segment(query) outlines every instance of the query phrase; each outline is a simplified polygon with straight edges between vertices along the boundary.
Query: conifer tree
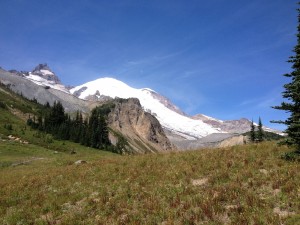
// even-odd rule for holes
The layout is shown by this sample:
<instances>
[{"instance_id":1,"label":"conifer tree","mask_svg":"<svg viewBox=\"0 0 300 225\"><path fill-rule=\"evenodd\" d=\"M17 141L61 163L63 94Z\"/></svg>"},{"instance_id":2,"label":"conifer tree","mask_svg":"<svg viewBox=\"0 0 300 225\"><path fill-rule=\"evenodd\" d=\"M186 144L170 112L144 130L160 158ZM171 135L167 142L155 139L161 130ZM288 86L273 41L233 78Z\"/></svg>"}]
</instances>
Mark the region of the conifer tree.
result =
<instances>
[{"instance_id":1,"label":"conifer tree","mask_svg":"<svg viewBox=\"0 0 300 225\"><path fill-rule=\"evenodd\" d=\"M251 125L250 134L250 138L251 142L254 142L255 140L255 127L252 119Z\"/></svg>"},{"instance_id":2,"label":"conifer tree","mask_svg":"<svg viewBox=\"0 0 300 225\"><path fill-rule=\"evenodd\" d=\"M259 142L263 141L264 135L264 131L263 131L261 118L259 117L258 129L257 134L257 139Z\"/></svg>"},{"instance_id":3,"label":"conifer tree","mask_svg":"<svg viewBox=\"0 0 300 225\"><path fill-rule=\"evenodd\" d=\"M300 152L300 9L298 9L298 16L297 39L297 43L293 51L294 55L289 58L288 62L292 64L292 72L283 75L290 78L290 82L284 85L285 90L282 92L282 96L287 100L283 102L282 101L281 105L273 107L273 108L285 111L289 113L289 117L284 121L271 121L274 122L284 124L287 126L286 132L288 136L284 143L290 146L294 146L299 154Z\"/></svg>"}]
</instances>

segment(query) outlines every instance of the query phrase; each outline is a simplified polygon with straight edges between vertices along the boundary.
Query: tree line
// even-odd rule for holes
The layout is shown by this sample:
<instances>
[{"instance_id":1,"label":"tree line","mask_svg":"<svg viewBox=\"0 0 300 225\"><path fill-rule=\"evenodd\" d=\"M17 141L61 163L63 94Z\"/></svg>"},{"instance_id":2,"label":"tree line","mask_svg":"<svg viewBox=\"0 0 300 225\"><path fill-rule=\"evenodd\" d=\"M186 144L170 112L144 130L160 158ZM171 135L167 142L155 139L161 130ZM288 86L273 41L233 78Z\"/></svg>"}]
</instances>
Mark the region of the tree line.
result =
<instances>
[{"instance_id":1,"label":"tree line","mask_svg":"<svg viewBox=\"0 0 300 225\"><path fill-rule=\"evenodd\" d=\"M50 133L55 139L64 140L69 140L89 147L106 150L119 153L121 151L112 145L109 139L109 130L106 119L109 109L105 108L97 107L92 110L90 116L84 119L81 112L77 111L75 117L71 118L69 114L65 113L63 105L59 102L55 102L51 107L48 102L45 106L47 109L45 115L41 115L37 117L29 117L27 121L27 125L42 132Z\"/></svg>"}]
</instances>

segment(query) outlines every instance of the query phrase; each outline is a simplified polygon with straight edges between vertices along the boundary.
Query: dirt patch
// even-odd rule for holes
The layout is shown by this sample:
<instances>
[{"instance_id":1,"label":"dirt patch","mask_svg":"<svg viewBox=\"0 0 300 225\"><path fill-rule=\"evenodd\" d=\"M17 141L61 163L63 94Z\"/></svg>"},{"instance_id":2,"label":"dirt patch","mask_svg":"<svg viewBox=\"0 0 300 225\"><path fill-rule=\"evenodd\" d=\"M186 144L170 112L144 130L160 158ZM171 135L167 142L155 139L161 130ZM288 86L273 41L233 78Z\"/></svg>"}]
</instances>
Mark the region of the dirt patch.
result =
<instances>
[{"instance_id":1,"label":"dirt patch","mask_svg":"<svg viewBox=\"0 0 300 225\"><path fill-rule=\"evenodd\" d=\"M204 178L200 179L192 179L191 182L193 186L202 186L207 184L208 182L208 178Z\"/></svg>"},{"instance_id":2,"label":"dirt patch","mask_svg":"<svg viewBox=\"0 0 300 225\"><path fill-rule=\"evenodd\" d=\"M10 112L19 118L26 122L28 119L28 118L32 117L31 118L35 115L28 113L24 113L21 111L15 108L13 108L9 107Z\"/></svg>"},{"instance_id":3,"label":"dirt patch","mask_svg":"<svg viewBox=\"0 0 300 225\"><path fill-rule=\"evenodd\" d=\"M268 175L269 171L265 169L259 169L259 173L260 172L265 175Z\"/></svg>"},{"instance_id":4,"label":"dirt patch","mask_svg":"<svg viewBox=\"0 0 300 225\"><path fill-rule=\"evenodd\" d=\"M11 166L16 167L14 166L26 165L30 164L32 162L38 160L42 160L46 158L41 158L33 157L29 160L28 160L20 162L13 163Z\"/></svg>"},{"instance_id":5,"label":"dirt patch","mask_svg":"<svg viewBox=\"0 0 300 225\"><path fill-rule=\"evenodd\" d=\"M295 215L295 212L291 212L287 210L283 210L278 207L275 207L273 210L274 213L278 215L280 216L278 217L284 218L288 217L292 215Z\"/></svg>"}]
</instances>

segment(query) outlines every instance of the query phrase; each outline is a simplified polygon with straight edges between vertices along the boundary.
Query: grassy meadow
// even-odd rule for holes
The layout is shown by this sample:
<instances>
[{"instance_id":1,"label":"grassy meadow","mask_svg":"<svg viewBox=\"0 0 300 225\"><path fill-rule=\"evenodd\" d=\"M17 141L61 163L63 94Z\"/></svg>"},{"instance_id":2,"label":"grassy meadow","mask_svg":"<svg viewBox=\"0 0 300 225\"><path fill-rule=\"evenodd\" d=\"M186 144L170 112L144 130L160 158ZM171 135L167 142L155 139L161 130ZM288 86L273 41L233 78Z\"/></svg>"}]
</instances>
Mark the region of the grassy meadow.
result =
<instances>
[{"instance_id":1,"label":"grassy meadow","mask_svg":"<svg viewBox=\"0 0 300 225\"><path fill-rule=\"evenodd\" d=\"M51 135L44 134L25 125L29 115L36 115L43 109L40 105L19 96L0 86L0 225L47 224L86 224L200 224L300 224L300 162L286 161L280 158L282 154L291 150L271 142L266 142L220 149L207 149L196 151L166 153L162 154L128 155L123 156L82 146L71 142L54 140ZM79 159L87 163L76 164ZM73 150L77 154L70 154Z\"/></svg>"},{"instance_id":2,"label":"grassy meadow","mask_svg":"<svg viewBox=\"0 0 300 225\"><path fill-rule=\"evenodd\" d=\"M300 164L296 162L290 162L280 159L281 154L290 150L283 147L278 147L275 142L268 142L257 144L220 149L211 149L195 151L172 153L122 156L102 151L93 150L71 143L56 143L68 148L76 149L77 154L71 154L67 151L56 151L31 144L26 145L13 141L1 140L0 148L0 224L165 224L300 224ZM76 160L84 160L88 163L75 165Z\"/></svg>"}]
</instances>

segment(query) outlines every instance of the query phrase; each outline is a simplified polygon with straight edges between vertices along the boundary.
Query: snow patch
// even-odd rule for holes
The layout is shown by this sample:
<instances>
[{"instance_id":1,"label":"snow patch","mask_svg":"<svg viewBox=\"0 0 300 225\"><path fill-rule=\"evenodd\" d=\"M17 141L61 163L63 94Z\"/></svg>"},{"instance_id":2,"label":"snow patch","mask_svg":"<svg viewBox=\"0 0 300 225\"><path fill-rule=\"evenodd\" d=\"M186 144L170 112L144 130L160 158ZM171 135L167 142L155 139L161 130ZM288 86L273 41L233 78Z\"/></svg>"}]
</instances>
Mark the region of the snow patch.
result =
<instances>
[{"instance_id":1,"label":"snow patch","mask_svg":"<svg viewBox=\"0 0 300 225\"><path fill-rule=\"evenodd\" d=\"M54 73L50 72L52 71L46 70L41 69L40 71L45 75L53 75L54 77Z\"/></svg>"},{"instance_id":2,"label":"snow patch","mask_svg":"<svg viewBox=\"0 0 300 225\"><path fill-rule=\"evenodd\" d=\"M47 87L47 86L54 89L64 92L69 94L70 93L68 89L63 85L59 84L57 84L53 81L50 81L41 77L37 75L35 75L30 72L29 75L25 76L26 79L31 81L41 86Z\"/></svg>"}]
</instances>

